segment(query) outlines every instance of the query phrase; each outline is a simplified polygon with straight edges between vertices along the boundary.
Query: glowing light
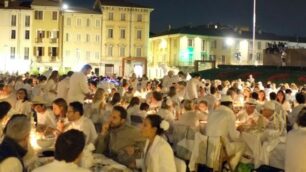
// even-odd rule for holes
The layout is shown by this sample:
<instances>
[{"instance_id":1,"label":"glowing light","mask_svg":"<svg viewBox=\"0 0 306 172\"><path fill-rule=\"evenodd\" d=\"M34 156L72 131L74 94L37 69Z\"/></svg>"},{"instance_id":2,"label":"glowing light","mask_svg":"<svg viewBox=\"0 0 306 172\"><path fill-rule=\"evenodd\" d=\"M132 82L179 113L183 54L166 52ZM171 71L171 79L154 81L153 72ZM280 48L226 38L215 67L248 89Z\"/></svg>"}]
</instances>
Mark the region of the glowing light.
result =
<instances>
[{"instance_id":1,"label":"glowing light","mask_svg":"<svg viewBox=\"0 0 306 172\"><path fill-rule=\"evenodd\" d=\"M62 7L63 10L67 10L69 8L68 4L63 4Z\"/></svg>"},{"instance_id":2,"label":"glowing light","mask_svg":"<svg viewBox=\"0 0 306 172\"><path fill-rule=\"evenodd\" d=\"M232 46L234 43L234 39L231 37L227 37L229 38L226 38L225 42L227 46Z\"/></svg>"},{"instance_id":3,"label":"glowing light","mask_svg":"<svg viewBox=\"0 0 306 172\"><path fill-rule=\"evenodd\" d=\"M164 39L163 39L160 44L160 48L163 49L167 48L167 41Z\"/></svg>"}]
</instances>

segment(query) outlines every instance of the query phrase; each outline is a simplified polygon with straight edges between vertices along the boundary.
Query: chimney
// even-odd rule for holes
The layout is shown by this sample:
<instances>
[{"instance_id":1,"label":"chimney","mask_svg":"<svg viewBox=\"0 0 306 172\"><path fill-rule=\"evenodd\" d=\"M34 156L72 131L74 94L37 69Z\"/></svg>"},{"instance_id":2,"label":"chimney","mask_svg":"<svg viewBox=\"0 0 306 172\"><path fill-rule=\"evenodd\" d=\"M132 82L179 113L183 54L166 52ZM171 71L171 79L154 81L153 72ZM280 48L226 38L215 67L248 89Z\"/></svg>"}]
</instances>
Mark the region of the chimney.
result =
<instances>
[{"instance_id":1,"label":"chimney","mask_svg":"<svg viewBox=\"0 0 306 172\"><path fill-rule=\"evenodd\" d=\"M7 8L9 7L9 0L5 0L4 3L4 7Z\"/></svg>"}]
</instances>

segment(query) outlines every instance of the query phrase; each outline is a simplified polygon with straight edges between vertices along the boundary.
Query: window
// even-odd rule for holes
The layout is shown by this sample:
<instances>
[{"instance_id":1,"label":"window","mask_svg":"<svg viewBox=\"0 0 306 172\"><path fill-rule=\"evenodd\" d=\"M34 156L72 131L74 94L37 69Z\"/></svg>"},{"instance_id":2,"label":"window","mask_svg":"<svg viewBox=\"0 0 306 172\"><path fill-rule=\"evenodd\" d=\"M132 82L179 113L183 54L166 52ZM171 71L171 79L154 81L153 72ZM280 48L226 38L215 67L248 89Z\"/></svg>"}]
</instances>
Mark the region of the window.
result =
<instances>
[{"instance_id":1,"label":"window","mask_svg":"<svg viewBox=\"0 0 306 172\"><path fill-rule=\"evenodd\" d=\"M30 48L26 47L24 49L24 60L28 60L29 58L29 49Z\"/></svg>"},{"instance_id":2,"label":"window","mask_svg":"<svg viewBox=\"0 0 306 172\"><path fill-rule=\"evenodd\" d=\"M217 40L213 40L211 43L211 49L217 49Z\"/></svg>"},{"instance_id":3,"label":"window","mask_svg":"<svg viewBox=\"0 0 306 172\"><path fill-rule=\"evenodd\" d=\"M11 30L11 39L16 39L16 30Z\"/></svg>"},{"instance_id":4,"label":"window","mask_svg":"<svg viewBox=\"0 0 306 172\"><path fill-rule=\"evenodd\" d=\"M41 43L43 38L45 37L45 31L38 30L37 33L36 41L37 43Z\"/></svg>"},{"instance_id":5,"label":"window","mask_svg":"<svg viewBox=\"0 0 306 172\"><path fill-rule=\"evenodd\" d=\"M113 13L111 11L108 16L108 18L111 22L113 19Z\"/></svg>"},{"instance_id":6,"label":"window","mask_svg":"<svg viewBox=\"0 0 306 172\"><path fill-rule=\"evenodd\" d=\"M25 26L28 27L30 26L30 16L25 16Z\"/></svg>"},{"instance_id":7,"label":"window","mask_svg":"<svg viewBox=\"0 0 306 172\"><path fill-rule=\"evenodd\" d=\"M113 48L114 47L110 46L108 48L108 56L111 57L113 56Z\"/></svg>"},{"instance_id":8,"label":"window","mask_svg":"<svg viewBox=\"0 0 306 172\"><path fill-rule=\"evenodd\" d=\"M77 41L81 41L81 35L79 34L77 34Z\"/></svg>"},{"instance_id":9,"label":"window","mask_svg":"<svg viewBox=\"0 0 306 172\"><path fill-rule=\"evenodd\" d=\"M125 29L121 29L120 32L120 37L121 39L125 39L125 32L126 34Z\"/></svg>"},{"instance_id":10,"label":"window","mask_svg":"<svg viewBox=\"0 0 306 172\"><path fill-rule=\"evenodd\" d=\"M50 33L50 37L51 39L55 39L58 38L59 32L57 31L51 31Z\"/></svg>"},{"instance_id":11,"label":"window","mask_svg":"<svg viewBox=\"0 0 306 172\"><path fill-rule=\"evenodd\" d=\"M36 54L36 56L40 57L44 56L44 47L37 47Z\"/></svg>"},{"instance_id":12,"label":"window","mask_svg":"<svg viewBox=\"0 0 306 172\"><path fill-rule=\"evenodd\" d=\"M86 22L86 26L89 27L90 27L90 19L87 19Z\"/></svg>"},{"instance_id":13,"label":"window","mask_svg":"<svg viewBox=\"0 0 306 172\"><path fill-rule=\"evenodd\" d=\"M88 34L86 34L86 42L89 43L90 41L90 35Z\"/></svg>"},{"instance_id":14,"label":"window","mask_svg":"<svg viewBox=\"0 0 306 172\"><path fill-rule=\"evenodd\" d=\"M261 61L261 54L259 53L257 53L256 61L259 62Z\"/></svg>"},{"instance_id":15,"label":"window","mask_svg":"<svg viewBox=\"0 0 306 172\"><path fill-rule=\"evenodd\" d=\"M99 43L100 41L100 36L98 35L96 35L96 42Z\"/></svg>"},{"instance_id":16,"label":"window","mask_svg":"<svg viewBox=\"0 0 306 172\"><path fill-rule=\"evenodd\" d=\"M262 46L261 48L261 42L258 42L257 45L258 50L261 50Z\"/></svg>"},{"instance_id":17,"label":"window","mask_svg":"<svg viewBox=\"0 0 306 172\"><path fill-rule=\"evenodd\" d=\"M71 26L71 18L67 18L67 26Z\"/></svg>"},{"instance_id":18,"label":"window","mask_svg":"<svg viewBox=\"0 0 306 172\"><path fill-rule=\"evenodd\" d=\"M69 42L69 33L66 33L66 42Z\"/></svg>"},{"instance_id":19,"label":"window","mask_svg":"<svg viewBox=\"0 0 306 172\"><path fill-rule=\"evenodd\" d=\"M125 47L120 47L120 53L119 51L120 57L124 57L125 55Z\"/></svg>"},{"instance_id":20,"label":"window","mask_svg":"<svg viewBox=\"0 0 306 172\"><path fill-rule=\"evenodd\" d=\"M113 29L108 29L108 38L113 38Z\"/></svg>"},{"instance_id":21,"label":"window","mask_svg":"<svg viewBox=\"0 0 306 172\"><path fill-rule=\"evenodd\" d=\"M96 27L100 27L100 20L96 20Z\"/></svg>"},{"instance_id":22,"label":"window","mask_svg":"<svg viewBox=\"0 0 306 172\"><path fill-rule=\"evenodd\" d=\"M143 31L139 30L137 32L137 39L142 39L142 32Z\"/></svg>"},{"instance_id":23,"label":"window","mask_svg":"<svg viewBox=\"0 0 306 172\"><path fill-rule=\"evenodd\" d=\"M88 51L86 51L86 59L89 60L90 58L90 52Z\"/></svg>"},{"instance_id":24,"label":"window","mask_svg":"<svg viewBox=\"0 0 306 172\"><path fill-rule=\"evenodd\" d=\"M51 47L50 46L49 51L50 54L48 54L52 57L56 57L57 55L57 47ZM53 61L54 61L54 60L53 59Z\"/></svg>"},{"instance_id":25,"label":"window","mask_svg":"<svg viewBox=\"0 0 306 172\"><path fill-rule=\"evenodd\" d=\"M126 19L126 15L127 14L123 13L121 15L121 21L125 21Z\"/></svg>"},{"instance_id":26,"label":"window","mask_svg":"<svg viewBox=\"0 0 306 172\"><path fill-rule=\"evenodd\" d=\"M252 60L252 53L250 53L248 59L249 62L253 61Z\"/></svg>"},{"instance_id":27,"label":"window","mask_svg":"<svg viewBox=\"0 0 306 172\"><path fill-rule=\"evenodd\" d=\"M141 57L142 55L142 49L141 48L137 48L136 51L136 55L137 57Z\"/></svg>"},{"instance_id":28,"label":"window","mask_svg":"<svg viewBox=\"0 0 306 172\"><path fill-rule=\"evenodd\" d=\"M11 26L16 26L16 15L12 15L11 18Z\"/></svg>"},{"instance_id":29,"label":"window","mask_svg":"<svg viewBox=\"0 0 306 172\"><path fill-rule=\"evenodd\" d=\"M77 19L77 26L81 26L81 19Z\"/></svg>"},{"instance_id":30,"label":"window","mask_svg":"<svg viewBox=\"0 0 306 172\"><path fill-rule=\"evenodd\" d=\"M206 41L204 40L202 40L201 50L204 51L205 51L205 45Z\"/></svg>"},{"instance_id":31,"label":"window","mask_svg":"<svg viewBox=\"0 0 306 172\"><path fill-rule=\"evenodd\" d=\"M43 11L35 11L35 19L38 20L42 20L43 18Z\"/></svg>"},{"instance_id":32,"label":"window","mask_svg":"<svg viewBox=\"0 0 306 172\"><path fill-rule=\"evenodd\" d=\"M80 52L81 54L80 49L76 49L76 58L79 59L80 59Z\"/></svg>"},{"instance_id":33,"label":"window","mask_svg":"<svg viewBox=\"0 0 306 172\"><path fill-rule=\"evenodd\" d=\"M188 39L188 47L193 47L193 39Z\"/></svg>"},{"instance_id":34,"label":"window","mask_svg":"<svg viewBox=\"0 0 306 172\"><path fill-rule=\"evenodd\" d=\"M221 63L224 64L225 64L226 58L223 54L222 56Z\"/></svg>"},{"instance_id":35,"label":"window","mask_svg":"<svg viewBox=\"0 0 306 172\"><path fill-rule=\"evenodd\" d=\"M99 57L99 52L95 52L95 57L98 61Z\"/></svg>"},{"instance_id":36,"label":"window","mask_svg":"<svg viewBox=\"0 0 306 172\"><path fill-rule=\"evenodd\" d=\"M66 49L65 56L69 57L70 56L70 52L71 51L67 50Z\"/></svg>"},{"instance_id":37,"label":"window","mask_svg":"<svg viewBox=\"0 0 306 172\"><path fill-rule=\"evenodd\" d=\"M25 32L25 39L28 40L30 39L30 32L31 31L27 30Z\"/></svg>"},{"instance_id":38,"label":"window","mask_svg":"<svg viewBox=\"0 0 306 172\"><path fill-rule=\"evenodd\" d=\"M15 47L11 47L10 50L10 57L11 59L15 59Z\"/></svg>"},{"instance_id":39,"label":"window","mask_svg":"<svg viewBox=\"0 0 306 172\"><path fill-rule=\"evenodd\" d=\"M137 22L142 22L142 16L143 15L139 14L137 16Z\"/></svg>"},{"instance_id":40,"label":"window","mask_svg":"<svg viewBox=\"0 0 306 172\"><path fill-rule=\"evenodd\" d=\"M54 11L52 13L52 20L57 20L57 13L58 12Z\"/></svg>"}]
</instances>

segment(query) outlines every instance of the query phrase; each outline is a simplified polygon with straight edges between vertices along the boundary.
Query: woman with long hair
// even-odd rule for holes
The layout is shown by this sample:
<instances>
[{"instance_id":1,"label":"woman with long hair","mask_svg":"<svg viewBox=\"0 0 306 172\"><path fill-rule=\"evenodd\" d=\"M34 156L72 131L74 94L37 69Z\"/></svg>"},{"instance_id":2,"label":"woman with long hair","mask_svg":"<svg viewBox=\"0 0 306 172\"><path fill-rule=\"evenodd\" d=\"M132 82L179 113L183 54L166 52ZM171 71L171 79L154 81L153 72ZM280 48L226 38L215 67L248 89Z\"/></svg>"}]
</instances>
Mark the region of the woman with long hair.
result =
<instances>
[{"instance_id":1,"label":"woman with long hair","mask_svg":"<svg viewBox=\"0 0 306 172\"><path fill-rule=\"evenodd\" d=\"M283 110L287 112L291 112L292 108L291 110L291 106L289 102L289 101L286 100L286 96L284 92L281 90L280 89L277 93L276 101L280 103L282 106Z\"/></svg>"},{"instance_id":2,"label":"woman with long hair","mask_svg":"<svg viewBox=\"0 0 306 172\"><path fill-rule=\"evenodd\" d=\"M28 116L30 116L32 112L32 105L30 101L29 102L28 94L26 90L27 89L22 88L17 91L17 101L15 107L15 111L19 114L24 114Z\"/></svg>"}]
</instances>

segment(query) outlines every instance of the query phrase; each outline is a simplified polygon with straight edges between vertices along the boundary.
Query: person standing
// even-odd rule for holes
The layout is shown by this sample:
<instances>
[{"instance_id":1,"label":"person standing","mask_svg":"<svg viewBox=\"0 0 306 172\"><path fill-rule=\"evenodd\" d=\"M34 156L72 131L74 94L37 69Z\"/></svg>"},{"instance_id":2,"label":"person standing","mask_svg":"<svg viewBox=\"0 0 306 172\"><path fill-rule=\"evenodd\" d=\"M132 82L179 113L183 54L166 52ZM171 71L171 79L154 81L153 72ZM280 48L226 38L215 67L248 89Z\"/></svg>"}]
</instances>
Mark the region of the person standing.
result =
<instances>
[{"instance_id":1,"label":"person standing","mask_svg":"<svg viewBox=\"0 0 306 172\"><path fill-rule=\"evenodd\" d=\"M83 103L85 98L85 97L90 95L90 90L88 85L87 76L88 75L89 75L92 69L92 68L89 64L85 64L81 71L82 72L75 72L71 77L69 82L68 101L68 102L72 102L77 101Z\"/></svg>"}]
</instances>

